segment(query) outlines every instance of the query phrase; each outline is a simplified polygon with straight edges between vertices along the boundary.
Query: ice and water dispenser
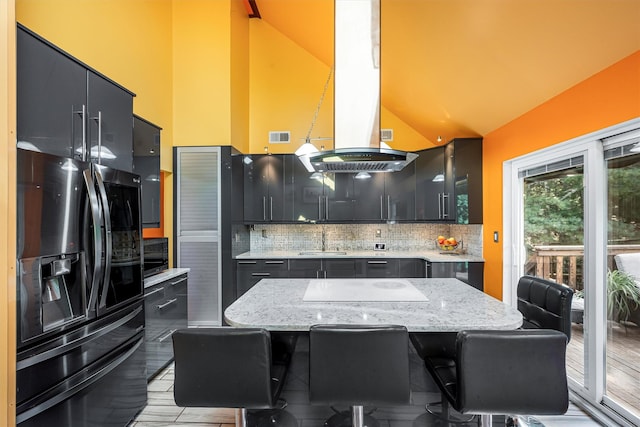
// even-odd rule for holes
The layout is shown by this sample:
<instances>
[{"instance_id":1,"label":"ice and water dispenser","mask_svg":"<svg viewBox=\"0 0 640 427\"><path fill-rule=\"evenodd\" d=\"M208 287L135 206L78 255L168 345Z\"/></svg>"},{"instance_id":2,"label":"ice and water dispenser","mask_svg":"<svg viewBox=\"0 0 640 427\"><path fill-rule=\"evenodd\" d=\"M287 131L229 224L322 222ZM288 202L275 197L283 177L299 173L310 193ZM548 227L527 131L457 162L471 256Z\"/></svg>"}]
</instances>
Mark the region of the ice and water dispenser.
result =
<instances>
[{"instance_id":1,"label":"ice and water dispenser","mask_svg":"<svg viewBox=\"0 0 640 427\"><path fill-rule=\"evenodd\" d=\"M70 324L85 318L87 313L86 302L85 259L84 252L20 259L19 264L20 308L21 314L18 318L21 324L19 328L19 342L24 343L50 331L59 330Z\"/></svg>"}]
</instances>

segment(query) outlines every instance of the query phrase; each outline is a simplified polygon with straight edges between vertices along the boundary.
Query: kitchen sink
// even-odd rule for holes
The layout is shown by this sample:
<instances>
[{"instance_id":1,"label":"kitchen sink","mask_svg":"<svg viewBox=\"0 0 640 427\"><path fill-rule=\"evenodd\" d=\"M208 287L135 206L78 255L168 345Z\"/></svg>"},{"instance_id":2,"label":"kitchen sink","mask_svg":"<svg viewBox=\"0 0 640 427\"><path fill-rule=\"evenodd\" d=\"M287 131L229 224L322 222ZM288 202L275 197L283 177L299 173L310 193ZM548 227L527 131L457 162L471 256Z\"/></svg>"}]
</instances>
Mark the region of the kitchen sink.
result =
<instances>
[{"instance_id":1,"label":"kitchen sink","mask_svg":"<svg viewBox=\"0 0 640 427\"><path fill-rule=\"evenodd\" d=\"M347 253L343 251L303 251L298 253L300 254L298 255L346 255Z\"/></svg>"}]
</instances>

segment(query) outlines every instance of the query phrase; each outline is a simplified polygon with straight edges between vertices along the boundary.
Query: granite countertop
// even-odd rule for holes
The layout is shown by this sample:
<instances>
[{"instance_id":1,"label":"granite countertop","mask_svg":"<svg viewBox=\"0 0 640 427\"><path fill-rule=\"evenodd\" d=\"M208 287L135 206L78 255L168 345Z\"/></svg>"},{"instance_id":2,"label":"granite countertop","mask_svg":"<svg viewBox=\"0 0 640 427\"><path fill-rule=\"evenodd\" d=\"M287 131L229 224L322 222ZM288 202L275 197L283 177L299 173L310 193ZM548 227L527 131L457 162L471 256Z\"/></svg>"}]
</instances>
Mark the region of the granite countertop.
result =
<instances>
[{"instance_id":1,"label":"granite countertop","mask_svg":"<svg viewBox=\"0 0 640 427\"><path fill-rule=\"evenodd\" d=\"M308 287L313 279L263 279L227 308L224 315L229 324L236 327L262 327L270 330L307 331L312 324L398 324L406 326L410 332L443 331L457 331L467 329L486 329L505 330L519 328L522 323L522 315L518 310L456 279L435 279L405 279L426 297L426 301L305 301L304 297ZM372 283L379 279L354 279L362 283Z\"/></svg>"},{"instance_id":2,"label":"granite countertop","mask_svg":"<svg viewBox=\"0 0 640 427\"><path fill-rule=\"evenodd\" d=\"M144 279L144 287L145 289L149 287L189 272L191 270L188 268L170 268L159 273L151 276Z\"/></svg>"},{"instance_id":3,"label":"granite countertop","mask_svg":"<svg viewBox=\"0 0 640 427\"><path fill-rule=\"evenodd\" d=\"M484 258L468 254L443 254L435 250L413 251L392 251L388 250L384 251L339 251L315 251L311 250L297 251L292 250L290 251L249 251L235 256L235 259L274 259L286 258L290 259L297 258L397 258L416 258L434 262L484 262Z\"/></svg>"}]
</instances>

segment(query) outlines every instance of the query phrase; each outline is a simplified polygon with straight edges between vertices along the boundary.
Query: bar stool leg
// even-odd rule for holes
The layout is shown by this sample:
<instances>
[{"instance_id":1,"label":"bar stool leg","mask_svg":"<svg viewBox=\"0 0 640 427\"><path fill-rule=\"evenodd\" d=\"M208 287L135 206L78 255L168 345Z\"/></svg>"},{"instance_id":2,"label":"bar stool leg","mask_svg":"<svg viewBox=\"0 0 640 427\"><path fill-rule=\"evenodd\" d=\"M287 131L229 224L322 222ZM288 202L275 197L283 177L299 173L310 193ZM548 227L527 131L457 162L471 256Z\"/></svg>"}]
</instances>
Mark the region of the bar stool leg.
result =
<instances>
[{"instance_id":1,"label":"bar stool leg","mask_svg":"<svg viewBox=\"0 0 640 427\"><path fill-rule=\"evenodd\" d=\"M364 423L364 417L363 406L359 405L354 405L356 406L352 406L352 426L355 427L363 427Z\"/></svg>"},{"instance_id":2,"label":"bar stool leg","mask_svg":"<svg viewBox=\"0 0 640 427\"><path fill-rule=\"evenodd\" d=\"M238 427L247 427L247 412L246 408L237 408L235 411L235 426Z\"/></svg>"},{"instance_id":3,"label":"bar stool leg","mask_svg":"<svg viewBox=\"0 0 640 427\"><path fill-rule=\"evenodd\" d=\"M492 415L488 414L490 415L481 415L480 418L480 426L483 427L491 427L492 425Z\"/></svg>"}]
</instances>

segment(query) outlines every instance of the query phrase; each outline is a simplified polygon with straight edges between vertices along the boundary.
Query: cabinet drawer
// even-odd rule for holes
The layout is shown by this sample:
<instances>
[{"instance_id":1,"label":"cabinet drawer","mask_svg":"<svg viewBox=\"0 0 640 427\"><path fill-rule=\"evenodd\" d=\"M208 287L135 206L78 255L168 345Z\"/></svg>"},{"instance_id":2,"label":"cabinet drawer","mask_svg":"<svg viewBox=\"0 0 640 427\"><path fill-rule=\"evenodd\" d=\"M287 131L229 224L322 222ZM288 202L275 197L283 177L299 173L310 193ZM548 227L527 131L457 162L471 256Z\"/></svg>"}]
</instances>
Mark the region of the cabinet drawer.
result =
<instances>
[{"instance_id":1,"label":"cabinet drawer","mask_svg":"<svg viewBox=\"0 0 640 427\"><path fill-rule=\"evenodd\" d=\"M145 346L147 362L147 380L151 379L158 371L166 366L173 358L173 351L171 335L175 330L187 327L187 306L188 278L186 274L168 280L146 289L144 298L146 326L145 331Z\"/></svg>"}]
</instances>

